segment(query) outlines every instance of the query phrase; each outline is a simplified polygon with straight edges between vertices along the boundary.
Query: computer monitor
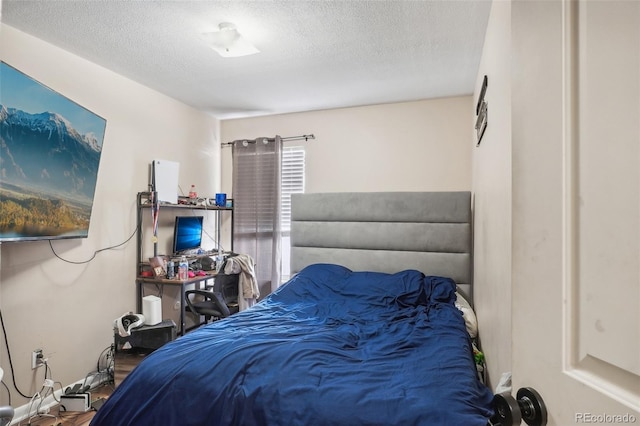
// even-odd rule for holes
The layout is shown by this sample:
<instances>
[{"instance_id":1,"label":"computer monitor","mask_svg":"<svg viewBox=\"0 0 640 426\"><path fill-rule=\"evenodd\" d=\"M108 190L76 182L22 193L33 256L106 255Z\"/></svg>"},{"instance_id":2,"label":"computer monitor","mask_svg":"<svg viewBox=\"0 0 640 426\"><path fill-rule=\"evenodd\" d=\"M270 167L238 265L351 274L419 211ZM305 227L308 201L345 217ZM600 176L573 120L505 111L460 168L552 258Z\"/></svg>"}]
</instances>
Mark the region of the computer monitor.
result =
<instances>
[{"instance_id":1,"label":"computer monitor","mask_svg":"<svg viewBox=\"0 0 640 426\"><path fill-rule=\"evenodd\" d=\"M191 250L199 249L201 245L203 226L203 216L177 216L175 219L174 233L173 248L174 254L180 254L186 251Z\"/></svg>"}]
</instances>

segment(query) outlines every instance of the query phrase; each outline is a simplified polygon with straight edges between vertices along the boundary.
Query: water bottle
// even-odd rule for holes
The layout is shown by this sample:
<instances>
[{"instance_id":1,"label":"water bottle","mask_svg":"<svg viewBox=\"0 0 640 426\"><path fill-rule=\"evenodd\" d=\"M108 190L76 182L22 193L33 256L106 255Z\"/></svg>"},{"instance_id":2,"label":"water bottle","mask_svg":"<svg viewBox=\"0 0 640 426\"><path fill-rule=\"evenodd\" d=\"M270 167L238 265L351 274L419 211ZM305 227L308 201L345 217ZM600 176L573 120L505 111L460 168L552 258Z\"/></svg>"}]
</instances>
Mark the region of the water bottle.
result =
<instances>
[{"instance_id":1,"label":"water bottle","mask_svg":"<svg viewBox=\"0 0 640 426\"><path fill-rule=\"evenodd\" d=\"M195 187L196 186L192 184L190 188L190 190L188 194L189 199L194 200L197 198L197 192Z\"/></svg>"},{"instance_id":2,"label":"water bottle","mask_svg":"<svg viewBox=\"0 0 640 426\"><path fill-rule=\"evenodd\" d=\"M218 254L216 258L216 272L219 273L220 273L222 267L224 262L224 258L222 250L219 247L218 252Z\"/></svg>"},{"instance_id":3,"label":"water bottle","mask_svg":"<svg viewBox=\"0 0 640 426\"><path fill-rule=\"evenodd\" d=\"M188 262L186 258L186 256L182 256L179 262L178 271L178 279L181 280L186 280L188 277Z\"/></svg>"},{"instance_id":4,"label":"water bottle","mask_svg":"<svg viewBox=\"0 0 640 426\"><path fill-rule=\"evenodd\" d=\"M169 261L167 264L167 273L166 275L167 279L171 279L175 278L175 266L173 261Z\"/></svg>"}]
</instances>

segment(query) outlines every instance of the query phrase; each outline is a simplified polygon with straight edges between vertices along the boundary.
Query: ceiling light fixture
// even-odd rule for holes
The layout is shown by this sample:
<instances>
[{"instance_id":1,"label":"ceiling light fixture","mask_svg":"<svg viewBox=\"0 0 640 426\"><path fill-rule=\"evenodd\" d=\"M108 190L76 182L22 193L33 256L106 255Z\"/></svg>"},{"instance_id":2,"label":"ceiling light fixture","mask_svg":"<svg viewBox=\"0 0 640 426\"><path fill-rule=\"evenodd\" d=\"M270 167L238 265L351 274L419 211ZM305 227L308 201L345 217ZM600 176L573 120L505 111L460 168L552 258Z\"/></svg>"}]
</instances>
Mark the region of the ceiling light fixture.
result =
<instances>
[{"instance_id":1,"label":"ceiling light fixture","mask_svg":"<svg viewBox=\"0 0 640 426\"><path fill-rule=\"evenodd\" d=\"M238 31L234 24L225 22L219 24L219 31L203 33L202 36L209 45L212 48L223 57L239 57L259 53L259 50L243 37Z\"/></svg>"}]
</instances>

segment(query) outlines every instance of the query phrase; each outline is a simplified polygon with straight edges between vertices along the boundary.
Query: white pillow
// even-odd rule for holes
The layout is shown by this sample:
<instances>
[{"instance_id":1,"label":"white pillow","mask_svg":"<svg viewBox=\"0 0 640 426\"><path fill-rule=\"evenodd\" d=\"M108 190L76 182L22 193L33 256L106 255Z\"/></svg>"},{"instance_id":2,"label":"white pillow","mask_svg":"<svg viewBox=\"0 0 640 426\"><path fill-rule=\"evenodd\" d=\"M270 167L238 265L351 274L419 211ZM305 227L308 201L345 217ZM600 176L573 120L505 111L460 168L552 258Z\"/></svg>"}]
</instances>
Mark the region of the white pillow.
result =
<instances>
[{"instance_id":1,"label":"white pillow","mask_svg":"<svg viewBox=\"0 0 640 426\"><path fill-rule=\"evenodd\" d=\"M477 337L478 331L477 319L475 314L472 308L468 302L460 293L456 292L456 299L455 306L462 312L466 327L467 330L471 338Z\"/></svg>"}]
</instances>

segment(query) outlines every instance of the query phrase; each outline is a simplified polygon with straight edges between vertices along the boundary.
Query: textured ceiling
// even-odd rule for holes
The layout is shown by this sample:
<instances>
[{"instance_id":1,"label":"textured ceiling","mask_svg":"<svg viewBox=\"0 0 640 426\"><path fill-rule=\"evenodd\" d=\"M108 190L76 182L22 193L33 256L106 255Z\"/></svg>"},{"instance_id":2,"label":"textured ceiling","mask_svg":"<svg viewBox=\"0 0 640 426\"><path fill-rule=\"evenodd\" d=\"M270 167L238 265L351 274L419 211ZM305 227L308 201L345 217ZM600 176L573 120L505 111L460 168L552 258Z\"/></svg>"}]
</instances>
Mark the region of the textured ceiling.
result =
<instances>
[{"instance_id":1,"label":"textured ceiling","mask_svg":"<svg viewBox=\"0 0 640 426\"><path fill-rule=\"evenodd\" d=\"M57 0L2 0L2 22L192 106L221 118L229 118L376 104L472 94L474 88L490 7L490 0L340 0L191 1ZM199 33L216 30L219 22L233 22L244 36L255 44L262 53L238 58L222 58L202 41Z\"/></svg>"}]
</instances>

